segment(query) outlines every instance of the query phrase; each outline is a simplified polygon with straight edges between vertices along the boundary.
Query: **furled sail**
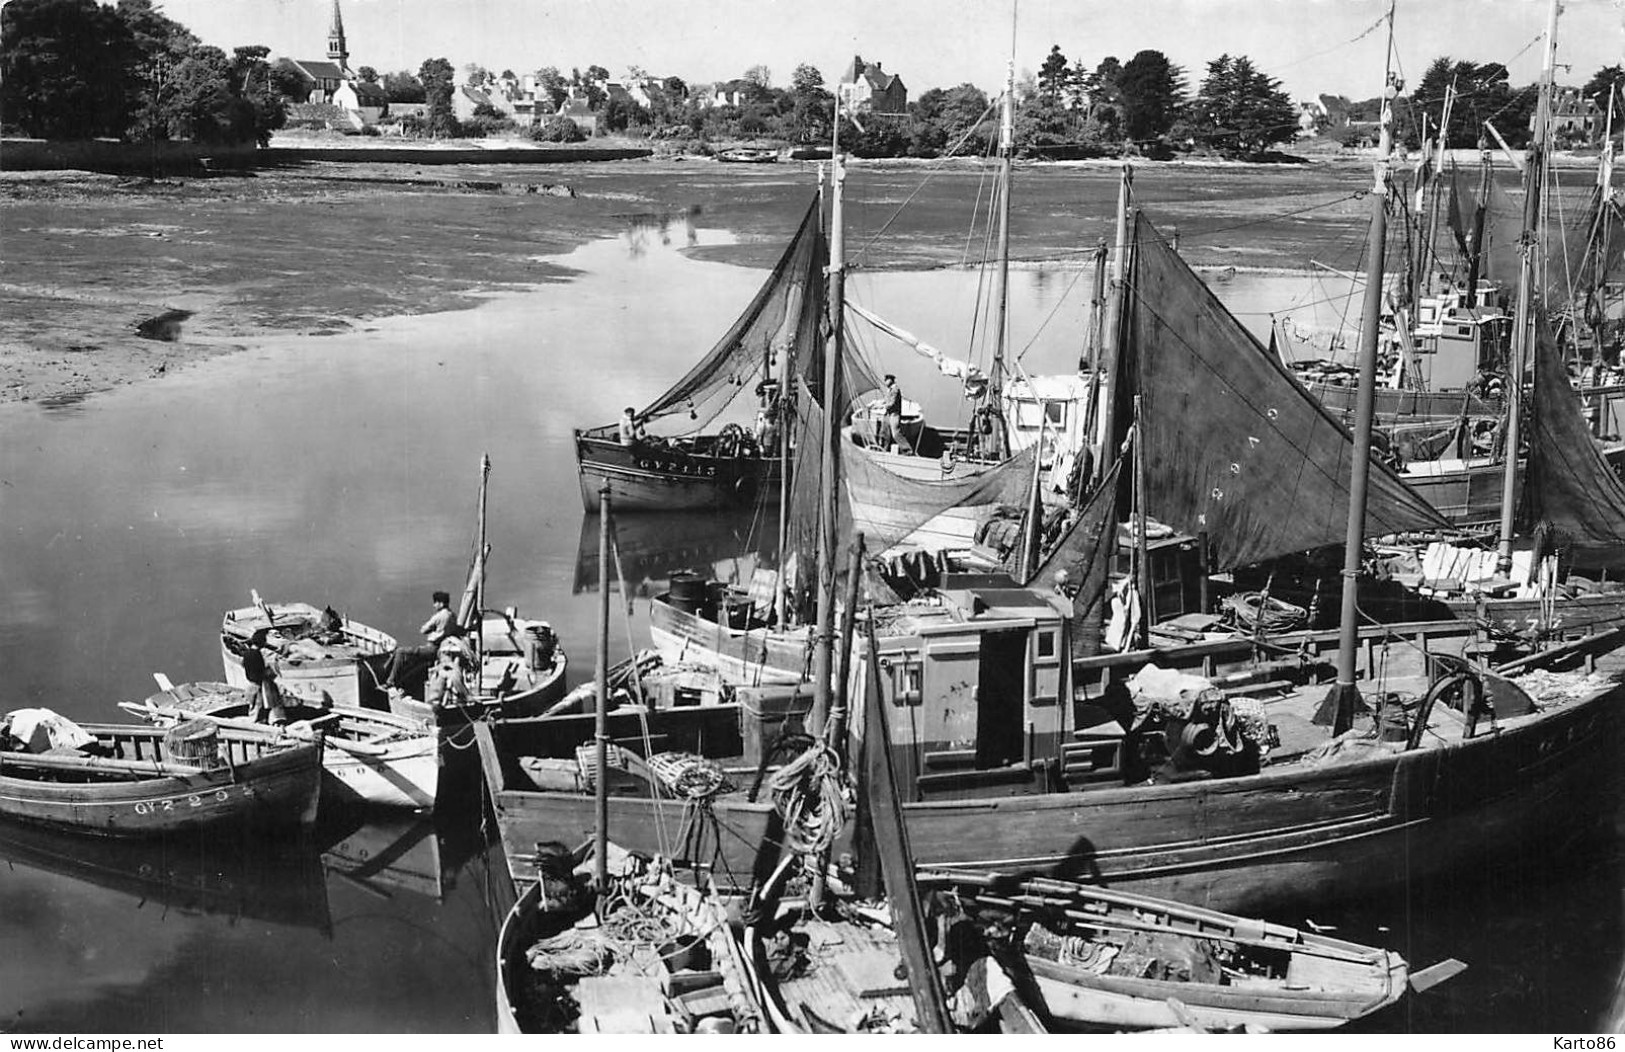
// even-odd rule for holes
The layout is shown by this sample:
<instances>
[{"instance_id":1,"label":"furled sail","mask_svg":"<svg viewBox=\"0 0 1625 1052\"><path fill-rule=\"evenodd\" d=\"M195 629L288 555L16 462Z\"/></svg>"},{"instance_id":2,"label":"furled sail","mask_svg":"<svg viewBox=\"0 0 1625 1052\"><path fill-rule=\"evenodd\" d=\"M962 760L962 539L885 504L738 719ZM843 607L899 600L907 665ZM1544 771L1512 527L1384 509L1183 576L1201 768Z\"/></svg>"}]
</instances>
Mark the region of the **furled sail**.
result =
<instances>
[{"instance_id":1,"label":"furled sail","mask_svg":"<svg viewBox=\"0 0 1625 1052\"><path fill-rule=\"evenodd\" d=\"M721 414L741 391L754 390L758 381L779 376L778 355L793 355L791 374L805 377L815 395L821 388L827 247L819 222L819 202L815 196L788 247L755 297L714 348L674 385L638 414L640 420L650 421L679 413L703 426Z\"/></svg>"},{"instance_id":2,"label":"furled sail","mask_svg":"<svg viewBox=\"0 0 1625 1052\"><path fill-rule=\"evenodd\" d=\"M1132 267L1124 324L1125 375L1143 400L1139 426L1144 437L1147 481L1146 507L1153 516L1189 532L1208 532L1219 569L1245 565L1286 554L1345 542L1352 437L1229 312L1142 215L1136 221ZM1437 512L1384 465L1374 463L1368 492L1367 535L1375 536L1415 529L1449 528Z\"/></svg>"},{"instance_id":3,"label":"furled sail","mask_svg":"<svg viewBox=\"0 0 1625 1052\"><path fill-rule=\"evenodd\" d=\"M1596 569L1625 566L1625 486L1598 449L1543 311L1537 321L1534 387L1529 425L1529 450L1524 488L1524 513L1547 549L1566 550L1577 567Z\"/></svg>"}]
</instances>

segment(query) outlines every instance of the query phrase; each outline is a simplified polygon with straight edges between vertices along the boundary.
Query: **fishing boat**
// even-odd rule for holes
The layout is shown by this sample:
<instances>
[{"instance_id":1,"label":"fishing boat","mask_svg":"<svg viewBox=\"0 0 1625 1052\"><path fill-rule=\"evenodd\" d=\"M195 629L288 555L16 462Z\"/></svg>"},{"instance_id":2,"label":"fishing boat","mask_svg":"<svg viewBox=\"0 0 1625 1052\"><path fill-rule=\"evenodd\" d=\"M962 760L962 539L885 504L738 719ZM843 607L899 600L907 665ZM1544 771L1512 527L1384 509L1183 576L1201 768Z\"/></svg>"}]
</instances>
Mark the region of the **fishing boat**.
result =
<instances>
[{"instance_id":1,"label":"fishing boat","mask_svg":"<svg viewBox=\"0 0 1625 1052\"><path fill-rule=\"evenodd\" d=\"M1426 990L1465 968L1453 959L1414 975L1400 954L1310 931L1070 881L1003 878L995 874L926 869L918 875L922 892L947 896L985 931L997 932L991 951L1035 989L1034 1007L1052 1019L1071 1024L1119 1030L1195 1026L1208 1030L1316 1031L1337 1028L1398 1003L1409 992Z\"/></svg>"},{"instance_id":2,"label":"fishing boat","mask_svg":"<svg viewBox=\"0 0 1625 1052\"><path fill-rule=\"evenodd\" d=\"M316 820L322 780L322 741L300 742L262 730L224 728L202 720L164 729L148 726L78 725L89 739L83 748L54 747L44 751L0 750L0 817L102 835L135 837L183 834L247 824L269 827L310 827Z\"/></svg>"},{"instance_id":3,"label":"fishing boat","mask_svg":"<svg viewBox=\"0 0 1625 1052\"><path fill-rule=\"evenodd\" d=\"M437 669L417 686L385 688L390 712L442 728L456 728L489 715L519 716L540 713L564 695L568 659L548 621L520 617L515 609L485 609L486 579L490 547L486 539L486 517L490 458L481 455L475 543L465 587L454 617L471 646L471 662L459 664L454 672Z\"/></svg>"},{"instance_id":4,"label":"fishing boat","mask_svg":"<svg viewBox=\"0 0 1625 1052\"><path fill-rule=\"evenodd\" d=\"M221 656L227 683L236 687L249 687L241 657L256 635L263 632L264 646L276 655L278 683L283 694L323 707L360 707L382 697L378 686L383 668L398 645L393 636L331 611L301 602L274 604L263 602L255 591L253 605L225 613L221 629Z\"/></svg>"},{"instance_id":5,"label":"fishing boat","mask_svg":"<svg viewBox=\"0 0 1625 1052\"><path fill-rule=\"evenodd\" d=\"M733 936L726 911L715 895L675 880L667 869L650 868L620 851L621 869L597 897L586 887L587 877L566 866L563 873L541 875L521 894L499 930L496 952L497 1033L759 1033L767 1030L752 971Z\"/></svg>"},{"instance_id":6,"label":"fishing boat","mask_svg":"<svg viewBox=\"0 0 1625 1052\"><path fill-rule=\"evenodd\" d=\"M777 150L762 148L737 148L720 151L715 155L718 161L724 163L737 163L752 164L773 163L778 161L779 155Z\"/></svg>"},{"instance_id":7,"label":"fishing boat","mask_svg":"<svg viewBox=\"0 0 1625 1052\"><path fill-rule=\"evenodd\" d=\"M440 768L437 738L423 721L371 709L315 707L293 698L285 707L287 725L268 728L253 721L253 691L218 683L170 684L166 677L159 677L161 690L139 703L121 703L121 708L163 727L202 717L228 728L263 731L298 742L323 738L324 793L329 801L426 810L434 807Z\"/></svg>"},{"instance_id":8,"label":"fishing boat","mask_svg":"<svg viewBox=\"0 0 1625 1052\"><path fill-rule=\"evenodd\" d=\"M1117 336L1102 359L1108 375L1138 376L1139 391L1125 390L1107 448L1117 450L1132 419L1134 455L1116 460L1057 548L1021 584L990 576L943 582L959 612L900 633L878 631L884 697L910 841L918 864L1083 879L1214 909L1247 911L1359 895L1459 871L1517 845L1520 852L1594 822L1605 806L1621 728L1620 689L1608 678L1529 676L1539 663L1578 663L1622 644L1621 630L1600 631L1499 663L1504 675L1447 661L1486 642L1470 621L1362 629L1351 611L1341 632L1302 645L1338 650L1340 683L1353 684L1360 656L1387 702L1382 723L1364 715L1333 733L1319 723L1327 664L1313 652L1259 663L1254 641L1236 640L1153 649L1139 635L1126 653L1092 654L1088 630L1107 610L1108 564L1118 549L1117 481L1137 475L1133 580L1150 595L1144 512L1205 538L1217 570L1346 542L1357 441L1269 355L1142 215L1130 228ZM610 802L624 846L714 868L760 873L759 832L781 817L747 792L717 793L699 804L643 788ZM579 838L592 804L585 794L539 783L523 764L524 746L491 738L480 742L505 845ZM1202 672L1212 692L1192 727L1191 705L1149 723L1121 705L1125 678L1151 663ZM1441 518L1388 468L1371 464L1357 537L1440 529ZM1178 759L1187 733L1235 743L1226 761ZM1238 739L1233 712L1246 687L1269 698L1249 707L1252 747ZM763 741L762 721L749 711L735 714L738 742ZM833 603L821 600L817 638L834 638ZM717 737L709 757L728 767L732 740ZM696 830L693 847L669 842L685 820ZM854 659L848 689L865 690L863 659ZM814 654L814 685L831 673L831 662ZM1240 657L1232 680L1217 665L1225 654ZM827 567L836 545L825 542L818 559ZM1060 585L1058 594L1036 591L1032 582ZM1625 505L1607 519L1625 528ZM628 734L622 749L646 748Z\"/></svg>"},{"instance_id":9,"label":"fishing boat","mask_svg":"<svg viewBox=\"0 0 1625 1052\"><path fill-rule=\"evenodd\" d=\"M789 424L796 410L786 397L792 377L807 376L815 396L819 391L826 247L815 196L791 240L761 288L717 344L671 388L622 423L575 431L580 488L585 511L596 513L599 488L609 484L618 513L687 511L750 506L777 493L790 455ZM756 405L740 410L733 403L746 390L756 393Z\"/></svg>"},{"instance_id":10,"label":"fishing boat","mask_svg":"<svg viewBox=\"0 0 1625 1052\"><path fill-rule=\"evenodd\" d=\"M590 768L595 806L590 847L573 852L561 843L535 844L531 871L515 881L530 883L508 913L498 937L496 959L498 1032L657 1033L756 1033L765 1028L756 979L733 934L728 914L714 891L678 882L668 861L642 859L612 847L609 834L609 626L610 494L607 485L600 493L600 603L595 676L594 755Z\"/></svg>"}]
</instances>

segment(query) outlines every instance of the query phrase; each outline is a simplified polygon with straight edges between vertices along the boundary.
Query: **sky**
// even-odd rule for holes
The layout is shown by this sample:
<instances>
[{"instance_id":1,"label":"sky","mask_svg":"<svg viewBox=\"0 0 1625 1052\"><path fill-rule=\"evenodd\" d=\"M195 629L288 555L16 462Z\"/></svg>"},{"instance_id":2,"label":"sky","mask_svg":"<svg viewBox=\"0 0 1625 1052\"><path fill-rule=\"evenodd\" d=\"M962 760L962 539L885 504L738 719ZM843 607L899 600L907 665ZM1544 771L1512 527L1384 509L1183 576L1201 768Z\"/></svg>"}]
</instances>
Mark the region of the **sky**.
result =
<instances>
[{"instance_id":1,"label":"sky","mask_svg":"<svg viewBox=\"0 0 1625 1052\"><path fill-rule=\"evenodd\" d=\"M1106 55L1126 61L1142 49L1156 49L1183 68L1194 92L1210 61L1222 54L1246 55L1298 101L1324 93L1367 99L1381 91L1384 32L1379 26L1388 0L1015 0L836 0L340 0L353 67L415 71L425 58L444 57L459 69L474 62L496 72L602 65L618 79L632 66L697 83L736 78L752 66L767 65L775 85L786 85L795 66L810 62L832 83L855 53L902 77L911 95L968 81L990 91L1000 87L1011 52L1011 12L1014 5L1016 75L1036 70L1054 44L1092 69ZM1549 0L1399 0L1395 16L1395 52L1399 74L1413 86L1436 57L1507 63L1514 86L1532 82L1539 76ZM265 44L278 56L325 59L332 0L157 0L161 9L212 45ZM1558 28L1557 81L1578 86L1603 66L1625 62L1625 0L1566 0Z\"/></svg>"}]
</instances>

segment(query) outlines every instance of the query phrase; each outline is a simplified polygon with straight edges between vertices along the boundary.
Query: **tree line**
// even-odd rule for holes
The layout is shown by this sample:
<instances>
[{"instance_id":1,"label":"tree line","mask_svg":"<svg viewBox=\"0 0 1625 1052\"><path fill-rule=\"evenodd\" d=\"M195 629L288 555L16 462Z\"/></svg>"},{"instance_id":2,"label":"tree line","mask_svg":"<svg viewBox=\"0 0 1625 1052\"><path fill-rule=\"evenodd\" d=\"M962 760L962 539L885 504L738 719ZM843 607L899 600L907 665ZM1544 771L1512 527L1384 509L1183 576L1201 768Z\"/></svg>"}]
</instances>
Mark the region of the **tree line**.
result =
<instances>
[{"instance_id":1,"label":"tree line","mask_svg":"<svg viewBox=\"0 0 1625 1052\"><path fill-rule=\"evenodd\" d=\"M47 139L115 136L129 141L190 140L205 143L265 142L286 121L287 105L303 99L310 85L290 62L269 63L267 47L242 45L226 55L158 11L151 0L12 0L0 9L0 123ZM1155 49L1140 50L1125 63L1110 55L1091 67L1081 59L1069 60L1058 43L1015 91L1014 148L1025 157L1064 157L1199 150L1235 157L1256 156L1297 137L1301 115L1279 84L1246 56L1225 54L1211 60L1193 93L1186 71ZM822 145L830 140L835 98L818 68L802 63L780 87L767 67L757 64L729 83L723 100L676 77L654 78L633 66L624 81L642 89L633 98L602 64L563 70L550 66L534 71L539 111L551 115L570 96L580 97L603 130L635 136L694 140L767 139ZM1440 57L1430 64L1413 91L1393 105L1396 140L1412 148L1438 139L1447 91L1453 98L1444 140L1453 148L1480 145L1492 125L1512 147L1527 143L1536 87L1512 88L1505 65ZM842 122L841 144L859 156L931 156L986 153L998 139L998 115L987 93L969 83L924 91L900 114L870 114ZM581 138L581 130L567 119L542 119L522 129L498 105L476 108L472 120L457 120L451 100L460 85L490 89L518 80L511 69L496 75L476 64L458 71L444 57L425 60L416 71L358 68L358 80L379 86L391 102L423 104L423 114L407 119L408 130L429 135L473 135L519 132L554 141ZM1373 99L1346 104L1347 126L1325 129L1346 143L1370 133L1382 101ZM1596 71L1579 95L1603 105L1625 77L1617 64Z\"/></svg>"},{"instance_id":2,"label":"tree line","mask_svg":"<svg viewBox=\"0 0 1625 1052\"><path fill-rule=\"evenodd\" d=\"M0 122L33 136L56 139L114 137L132 141L185 140L209 144L256 142L263 146L286 119L283 97L273 84L266 46L235 47L231 54L201 42L188 29L159 12L150 0L118 0L112 7L89 0L12 0L0 9Z\"/></svg>"}]
</instances>

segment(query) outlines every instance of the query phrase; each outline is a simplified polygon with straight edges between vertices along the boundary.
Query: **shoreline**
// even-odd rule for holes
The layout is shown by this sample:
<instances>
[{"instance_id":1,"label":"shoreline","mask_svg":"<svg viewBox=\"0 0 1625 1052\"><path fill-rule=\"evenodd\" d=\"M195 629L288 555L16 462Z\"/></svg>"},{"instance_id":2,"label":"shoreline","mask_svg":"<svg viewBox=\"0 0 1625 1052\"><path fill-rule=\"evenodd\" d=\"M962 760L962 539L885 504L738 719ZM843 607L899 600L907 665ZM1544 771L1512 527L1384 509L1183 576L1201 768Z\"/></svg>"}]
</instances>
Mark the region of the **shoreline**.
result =
<instances>
[{"instance_id":1,"label":"shoreline","mask_svg":"<svg viewBox=\"0 0 1625 1052\"><path fill-rule=\"evenodd\" d=\"M470 309L491 294L570 282L574 274L557 259L591 241L616 237L682 238L696 227L728 229L737 243L681 249L696 258L758 268L770 266L811 197L817 162L746 167L646 158L589 165L460 166L428 169L393 163L315 163L245 176L145 180L73 171L0 173L0 217L9 235L0 273L0 405L68 406L113 388L149 381L275 335L319 336L355 330L376 319ZM1192 265L1207 273L1296 274L1306 243L1300 205L1309 205L1320 237L1336 236L1352 219L1345 189L1365 173L1328 165L1290 166L1266 181L1244 166L1226 171L1165 164L1140 183L1163 228L1178 231ZM849 189L848 215L865 270L972 269L964 258L964 217L979 183L980 165L955 160L923 179L920 163L862 162ZM1079 270L1092 265L1092 245L1111 231L1107 201L1115 199L1116 165L1046 162L1023 170L1014 270ZM152 328L158 340L138 335L140 327L171 312L185 315Z\"/></svg>"}]
</instances>

